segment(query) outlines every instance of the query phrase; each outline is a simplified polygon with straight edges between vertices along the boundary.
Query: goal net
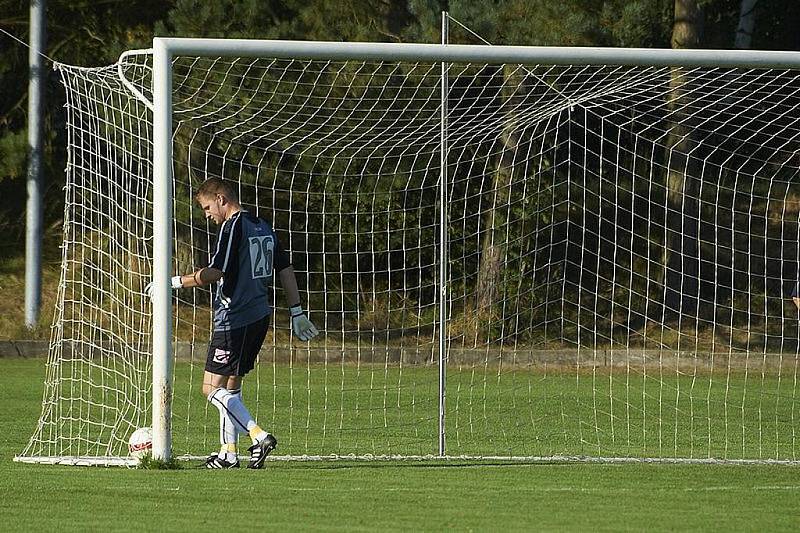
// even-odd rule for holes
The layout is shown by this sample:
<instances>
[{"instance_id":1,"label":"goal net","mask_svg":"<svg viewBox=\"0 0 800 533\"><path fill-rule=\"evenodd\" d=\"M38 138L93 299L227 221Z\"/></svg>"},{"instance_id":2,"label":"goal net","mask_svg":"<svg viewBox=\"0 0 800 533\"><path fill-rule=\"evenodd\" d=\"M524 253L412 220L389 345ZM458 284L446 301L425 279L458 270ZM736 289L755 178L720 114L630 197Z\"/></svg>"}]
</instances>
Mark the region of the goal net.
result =
<instances>
[{"instance_id":1,"label":"goal net","mask_svg":"<svg viewBox=\"0 0 800 533\"><path fill-rule=\"evenodd\" d=\"M440 394L444 393L446 455L472 457L795 461L800 450L797 387L800 316L791 299L797 280L800 209L800 72L788 69L526 64L495 64L468 60L446 63L446 122L441 124L441 64L435 61L286 59L175 56L172 61L173 270L185 274L208 264L217 235L192 200L198 183L213 175L235 183L246 209L271 221L292 259L307 310L323 334L308 344L292 339L285 296L275 289L273 325L255 369L244 381L244 399L261 425L279 437L278 457L402 457L438 455ZM22 460L112 462L127 455L127 438L138 427L152 425L152 304L143 291L153 274L153 160L152 55L134 52L107 68L58 67L65 90L68 155L62 270L45 380L42 413ZM209 289L182 289L173 298L172 446L175 456L201 456L218 447L218 415L200 393L211 322ZM444 322L445 390L440 392L438 335ZM439 240L441 184L446 187L446 243ZM438 265L445 256L447 276L441 284ZM438 316L442 296L448 312Z\"/></svg>"}]
</instances>

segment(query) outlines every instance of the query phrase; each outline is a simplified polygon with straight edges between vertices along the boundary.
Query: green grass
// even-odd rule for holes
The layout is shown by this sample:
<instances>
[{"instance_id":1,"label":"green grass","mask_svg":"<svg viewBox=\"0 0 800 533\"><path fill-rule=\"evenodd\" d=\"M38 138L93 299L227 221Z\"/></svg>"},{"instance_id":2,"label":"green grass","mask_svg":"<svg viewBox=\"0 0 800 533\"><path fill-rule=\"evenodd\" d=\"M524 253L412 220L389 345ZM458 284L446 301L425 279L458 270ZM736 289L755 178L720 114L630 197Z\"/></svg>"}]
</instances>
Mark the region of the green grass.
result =
<instances>
[{"instance_id":1,"label":"green grass","mask_svg":"<svg viewBox=\"0 0 800 533\"><path fill-rule=\"evenodd\" d=\"M509 367L503 369L478 367L447 369L447 453L453 456L573 456L798 460L800 448L793 365L762 375L760 369L683 372L617 368L598 371ZM278 435L280 455L430 455L438 453L438 376L436 367L338 364L272 364L265 359L245 381L244 399L260 424ZM61 455L105 455L107 450L88 448L87 442L115 442L117 455L136 426L149 425L149 413L136 412L135 404L146 405L151 400L147 388L149 369L123 367L119 360L94 359L94 366L78 360L64 360L57 368L64 380L59 396L73 399L59 404L61 418L96 422L79 430L83 440L64 441L73 448L60 448ZM173 410L174 450L179 455L201 456L217 446L218 414L200 394L201 366L181 362L176 365ZM51 418L44 434L53 434L62 422ZM119 419L130 421L111 436L112 423Z\"/></svg>"},{"instance_id":2,"label":"green grass","mask_svg":"<svg viewBox=\"0 0 800 533\"><path fill-rule=\"evenodd\" d=\"M2 433L0 440L0 513L3 531L55 530L62 531L197 530L222 523L228 530L263 529L318 530L530 530L567 531L740 530L787 531L800 529L800 512L796 506L800 490L800 470L794 466L760 465L568 464L473 464L466 462L355 463L351 462L270 462L264 471L207 471L187 466L180 470L153 470L52 466L15 463L11 458L22 450L40 413L44 360L0 359L4 385L0 390Z\"/></svg>"},{"instance_id":3,"label":"green grass","mask_svg":"<svg viewBox=\"0 0 800 533\"><path fill-rule=\"evenodd\" d=\"M48 339L50 332L50 328L53 317L53 310L56 300L60 266L60 257L54 257L54 251L47 248L42 259L42 278L41 305L39 319L36 327L31 330L26 327L25 310L25 258L24 254L11 254L3 256L0 260L0 286L6 296L0 302L0 339ZM5 250L0 245L0 253Z\"/></svg>"}]
</instances>

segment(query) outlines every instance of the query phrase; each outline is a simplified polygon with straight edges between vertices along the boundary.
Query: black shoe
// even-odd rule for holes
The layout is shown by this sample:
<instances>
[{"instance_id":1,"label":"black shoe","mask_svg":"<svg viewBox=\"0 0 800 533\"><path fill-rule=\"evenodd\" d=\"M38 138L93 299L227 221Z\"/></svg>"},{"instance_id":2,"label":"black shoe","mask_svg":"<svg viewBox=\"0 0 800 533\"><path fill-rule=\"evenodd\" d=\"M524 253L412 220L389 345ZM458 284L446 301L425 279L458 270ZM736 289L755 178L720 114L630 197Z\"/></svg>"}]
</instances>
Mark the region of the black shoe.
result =
<instances>
[{"instance_id":1,"label":"black shoe","mask_svg":"<svg viewBox=\"0 0 800 533\"><path fill-rule=\"evenodd\" d=\"M240 464L237 458L233 463L219 457L218 454L214 453L208 457L205 464L205 468L210 469L223 469L238 468Z\"/></svg>"},{"instance_id":2,"label":"black shoe","mask_svg":"<svg viewBox=\"0 0 800 533\"><path fill-rule=\"evenodd\" d=\"M247 449L250 451L250 459L247 468L254 469L262 469L267 456L277 447L277 440L272 434L267 434L267 436L261 441L254 444Z\"/></svg>"}]
</instances>

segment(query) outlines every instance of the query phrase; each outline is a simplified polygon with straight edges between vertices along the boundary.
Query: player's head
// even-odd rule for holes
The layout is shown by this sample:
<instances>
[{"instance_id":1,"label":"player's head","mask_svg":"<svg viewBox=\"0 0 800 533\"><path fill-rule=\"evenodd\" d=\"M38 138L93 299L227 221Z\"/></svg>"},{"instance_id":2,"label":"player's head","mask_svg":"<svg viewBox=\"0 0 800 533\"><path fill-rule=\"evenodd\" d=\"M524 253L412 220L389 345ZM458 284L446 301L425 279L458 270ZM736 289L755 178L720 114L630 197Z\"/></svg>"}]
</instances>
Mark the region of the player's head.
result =
<instances>
[{"instance_id":1,"label":"player's head","mask_svg":"<svg viewBox=\"0 0 800 533\"><path fill-rule=\"evenodd\" d=\"M238 195L230 183L219 178L213 177L205 180L198 189L195 198L205 214L206 218L211 218L214 222L218 224L227 219L232 214L240 209L238 199Z\"/></svg>"}]
</instances>

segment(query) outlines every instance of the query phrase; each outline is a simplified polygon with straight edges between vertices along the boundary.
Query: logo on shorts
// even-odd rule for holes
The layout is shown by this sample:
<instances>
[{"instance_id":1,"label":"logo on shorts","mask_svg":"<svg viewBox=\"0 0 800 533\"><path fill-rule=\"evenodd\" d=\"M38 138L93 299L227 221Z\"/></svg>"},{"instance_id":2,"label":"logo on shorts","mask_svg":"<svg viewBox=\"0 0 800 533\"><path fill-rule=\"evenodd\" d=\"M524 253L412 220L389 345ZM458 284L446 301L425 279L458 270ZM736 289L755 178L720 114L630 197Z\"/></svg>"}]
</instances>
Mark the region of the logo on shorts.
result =
<instances>
[{"instance_id":1,"label":"logo on shorts","mask_svg":"<svg viewBox=\"0 0 800 533\"><path fill-rule=\"evenodd\" d=\"M217 363L224 364L228 363L230 356L230 351L224 350L220 348L216 348L213 357L213 361Z\"/></svg>"}]
</instances>

